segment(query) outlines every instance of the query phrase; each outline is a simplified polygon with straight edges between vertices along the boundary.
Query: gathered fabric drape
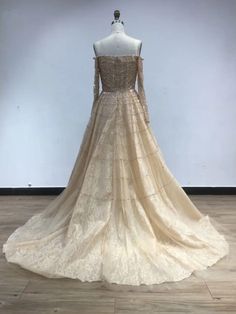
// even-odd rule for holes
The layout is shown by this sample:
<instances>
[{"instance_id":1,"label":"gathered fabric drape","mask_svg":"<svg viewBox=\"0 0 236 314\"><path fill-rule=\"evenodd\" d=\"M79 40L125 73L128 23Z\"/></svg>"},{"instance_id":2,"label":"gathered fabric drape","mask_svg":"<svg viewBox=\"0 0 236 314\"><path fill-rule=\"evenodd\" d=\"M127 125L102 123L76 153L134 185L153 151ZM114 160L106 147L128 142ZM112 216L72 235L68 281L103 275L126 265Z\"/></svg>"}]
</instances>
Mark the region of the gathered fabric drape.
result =
<instances>
[{"instance_id":1,"label":"gathered fabric drape","mask_svg":"<svg viewBox=\"0 0 236 314\"><path fill-rule=\"evenodd\" d=\"M199 211L184 191L166 164L162 153L150 125L150 118L144 90L143 69L143 58L139 56L97 56L95 60L95 69L93 91L94 96L91 113L66 189L58 196L40 213L31 217L24 225L17 228L9 237L3 247L3 251L7 260L29 270L50 278L66 277L88 281L104 280L111 283L134 285L147 284L158 284L164 282L181 280L189 276L196 270L204 269L215 263L221 258L228 254L229 246L223 235L214 228L209 217ZM134 87L138 79L138 90ZM102 92L99 88L100 82L101 78Z\"/></svg>"}]
</instances>

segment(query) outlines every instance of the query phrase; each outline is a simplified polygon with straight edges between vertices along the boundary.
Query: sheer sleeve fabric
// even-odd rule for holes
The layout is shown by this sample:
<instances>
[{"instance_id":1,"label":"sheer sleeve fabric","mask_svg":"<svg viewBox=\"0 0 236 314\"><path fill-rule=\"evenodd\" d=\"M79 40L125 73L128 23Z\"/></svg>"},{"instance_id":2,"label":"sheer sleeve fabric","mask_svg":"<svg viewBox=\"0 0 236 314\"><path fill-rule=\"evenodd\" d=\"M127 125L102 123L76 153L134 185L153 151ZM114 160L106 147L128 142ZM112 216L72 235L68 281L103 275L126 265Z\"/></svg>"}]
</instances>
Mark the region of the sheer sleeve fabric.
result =
<instances>
[{"instance_id":1,"label":"sheer sleeve fabric","mask_svg":"<svg viewBox=\"0 0 236 314\"><path fill-rule=\"evenodd\" d=\"M97 100L98 100L100 87L99 80L99 70L98 59L95 57L93 57L94 61L94 76L93 93L93 101L92 112L94 108Z\"/></svg>"},{"instance_id":2,"label":"sheer sleeve fabric","mask_svg":"<svg viewBox=\"0 0 236 314\"><path fill-rule=\"evenodd\" d=\"M149 112L147 103L145 93L144 86L144 82L143 65L143 60L145 60L141 57L139 57L138 60L138 73L137 77L138 85L138 94L140 102L143 108L144 113L144 117L147 124L148 123L150 122L149 116Z\"/></svg>"}]
</instances>

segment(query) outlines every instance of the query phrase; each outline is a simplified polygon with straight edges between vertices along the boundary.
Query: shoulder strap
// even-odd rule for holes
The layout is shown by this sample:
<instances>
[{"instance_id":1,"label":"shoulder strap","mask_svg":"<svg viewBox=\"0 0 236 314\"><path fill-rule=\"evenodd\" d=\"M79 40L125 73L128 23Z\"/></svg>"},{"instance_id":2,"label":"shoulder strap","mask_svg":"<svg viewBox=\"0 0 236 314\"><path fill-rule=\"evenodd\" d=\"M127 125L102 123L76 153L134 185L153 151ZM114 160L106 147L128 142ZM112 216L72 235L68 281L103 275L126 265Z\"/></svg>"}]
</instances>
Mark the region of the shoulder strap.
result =
<instances>
[{"instance_id":1,"label":"shoulder strap","mask_svg":"<svg viewBox=\"0 0 236 314\"><path fill-rule=\"evenodd\" d=\"M149 116L149 113L146 99L144 87L144 83L143 66L143 58L139 56L138 59L138 94L140 102L143 108L144 113L144 117L147 124L148 123L150 122Z\"/></svg>"}]
</instances>

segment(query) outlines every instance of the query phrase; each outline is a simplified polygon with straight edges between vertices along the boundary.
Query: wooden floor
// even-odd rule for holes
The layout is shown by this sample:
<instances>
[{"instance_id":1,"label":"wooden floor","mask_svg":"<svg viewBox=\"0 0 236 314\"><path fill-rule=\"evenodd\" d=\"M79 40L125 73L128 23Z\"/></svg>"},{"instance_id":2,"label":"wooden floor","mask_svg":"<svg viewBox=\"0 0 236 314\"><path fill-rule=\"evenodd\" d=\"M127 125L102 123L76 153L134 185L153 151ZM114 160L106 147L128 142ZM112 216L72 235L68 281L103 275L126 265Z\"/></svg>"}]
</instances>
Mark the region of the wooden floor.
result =
<instances>
[{"instance_id":1,"label":"wooden floor","mask_svg":"<svg viewBox=\"0 0 236 314\"><path fill-rule=\"evenodd\" d=\"M89 283L71 279L48 279L23 269L17 265L7 262L2 252L2 245L12 232L34 214L40 212L56 196L0 196L0 240L1 244L0 265L0 314L16 313L23 314L35 313L39 314L58 313L73 314L77 313L98 314L112 313L121 314L128 314L141 313L145 314L162 313L236 313L236 196L232 195L225 196L213 195L195 196L189 196L203 214L208 214L221 224L225 230L227 239L230 244L230 255L222 259L216 264L206 270L195 272L191 277L175 283L167 283L149 286L127 286L97 282Z\"/></svg>"}]
</instances>

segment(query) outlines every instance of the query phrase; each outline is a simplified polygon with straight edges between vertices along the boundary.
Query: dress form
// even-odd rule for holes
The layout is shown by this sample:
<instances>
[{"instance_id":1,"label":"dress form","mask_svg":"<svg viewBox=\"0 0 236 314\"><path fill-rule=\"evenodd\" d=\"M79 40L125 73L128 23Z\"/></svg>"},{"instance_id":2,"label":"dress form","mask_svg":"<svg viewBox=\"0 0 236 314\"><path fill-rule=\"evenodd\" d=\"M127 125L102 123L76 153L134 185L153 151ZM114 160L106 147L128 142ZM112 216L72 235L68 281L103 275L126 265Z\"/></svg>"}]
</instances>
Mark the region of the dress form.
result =
<instances>
[{"instance_id":1,"label":"dress form","mask_svg":"<svg viewBox=\"0 0 236 314\"><path fill-rule=\"evenodd\" d=\"M120 13L119 10L114 10L114 19L111 24L112 24L111 29L111 34L103 39L96 41L93 45L94 50L96 56L108 55L109 56L136 55L140 55L142 44L141 40L128 36L125 32L123 22L119 20Z\"/></svg>"}]
</instances>

